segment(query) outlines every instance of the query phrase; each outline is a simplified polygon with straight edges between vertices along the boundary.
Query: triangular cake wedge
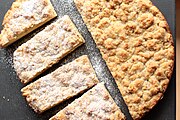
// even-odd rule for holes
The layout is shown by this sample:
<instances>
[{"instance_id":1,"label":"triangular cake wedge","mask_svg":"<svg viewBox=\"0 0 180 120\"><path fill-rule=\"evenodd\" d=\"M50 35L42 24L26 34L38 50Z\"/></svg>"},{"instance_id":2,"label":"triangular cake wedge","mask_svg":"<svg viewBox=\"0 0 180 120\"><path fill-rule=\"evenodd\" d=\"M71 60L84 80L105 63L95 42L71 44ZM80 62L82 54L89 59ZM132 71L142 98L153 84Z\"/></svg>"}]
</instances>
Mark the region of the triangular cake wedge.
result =
<instances>
[{"instance_id":1,"label":"triangular cake wedge","mask_svg":"<svg viewBox=\"0 0 180 120\"><path fill-rule=\"evenodd\" d=\"M51 120L125 120L125 116L124 115L113 100L110 95L106 89L104 85L104 83L99 83L91 89L85 93L79 98L74 101L50 119Z\"/></svg>"},{"instance_id":2,"label":"triangular cake wedge","mask_svg":"<svg viewBox=\"0 0 180 120\"><path fill-rule=\"evenodd\" d=\"M161 12L154 6L150 0L74 0L75 3L83 19L92 35L92 36L101 52L102 56L111 72L117 84L133 118L134 119L139 119L146 113L153 108L162 97L167 87L172 74L174 63L174 48L173 41L168 24L165 19Z\"/></svg>"},{"instance_id":3,"label":"triangular cake wedge","mask_svg":"<svg viewBox=\"0 0 180 120\"><path fill-rule=\"evenodd\" d=\"M39 27L57 16L57 15L52 5L50 0L16 0L13 3L11 7L5 15L2 25L3 25L3 28L0 35L0 47L5 47L16 41L29 33Z\"/></svg>"},{"instance_id":4,"label":"triangular cake wedge","mask_svg":"<svg viewBox=\"0 0 180 120\"><path fill-rule=\"evenodd\" d=\"M93 86L98 83L98 80L89 60L87 56L83 55L70 63L64 65L60 67L53 72L41 78L27 86L22 89L22 94L26 99L29 104L36 112L41 113L48 109L49 109L58 104L76 95Z\"/></svg>"},{"instance_id":5,"label":"triangular cake wedge","mask_svg":"<svg viewBox=\"0 0 180 120\"><path fill-rule=\"evenodd\" d=\"M17 74L21 81L21 82L26 83L30 82L31 80L56 63L65 56L81 45L85 42L83 38L73 23L70 19L69 16L66 15L64 16L48 26L43 30L37 34L31 39L27 42L23 44L19 47L17 49L14 53L13 56L14 67Z\"/></svg>"}]
</instances>

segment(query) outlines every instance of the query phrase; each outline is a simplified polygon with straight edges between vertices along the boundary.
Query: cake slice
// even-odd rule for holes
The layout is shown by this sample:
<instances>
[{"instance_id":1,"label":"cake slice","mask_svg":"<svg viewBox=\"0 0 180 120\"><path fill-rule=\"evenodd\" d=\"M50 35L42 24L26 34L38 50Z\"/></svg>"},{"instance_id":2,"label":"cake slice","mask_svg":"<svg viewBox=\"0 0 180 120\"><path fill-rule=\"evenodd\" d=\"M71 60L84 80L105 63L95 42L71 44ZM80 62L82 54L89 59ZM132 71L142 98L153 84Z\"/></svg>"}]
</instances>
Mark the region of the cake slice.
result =
<instances>
[{"instance_id":1,"label":"cake slice","mask_svg":"<svg viewBox=\"0 0 180 120\"><path fill-rule=\"evenodd\" d=\"M56 17L57 15L50 1L51 0L15 0L12 5L11 7L5 15L2 25L4 26L2 32L1 30L0 39L0 47L5 47L16 41L27 34L44 24L50 20Z\"/></svg>"},{"instance_id":2,"label":"cake slice","mask_svg":"<svg viewBox=\"0 0 180 120\"><path fill-rule=\"evenodd\" d=\"M99 83L97 85L77 99L66 107L51 118L49 119L52 120L124 120L125 118L124 114L121 111L113 100L110 95L106 89L104 85L104 83Z\"/></svg>"},{"instance_id":3,"label":"cake slice","mask_svg":"<svg viewBox=\"0 0 180 120\"><path fill-rule=\"evenodd\" d=\"M66 15L64 16L48 26L43 30L33 37L32 39L18 47L13 56L14 67L22 83L27 83L57 62L61 59L66 55L71 52L79 46L83 44L85 42L83 38L80 34L77 29L73 23L70 19L69 16Z\"/></svg>"},{"instance_id":4,"label":"cake slice","mask_svg":"<svg viewBox=\"0 0 180 120\"><path fill-rule=\"evenodd\" d=\"M26 99L29 104L34 110L36 112L41 113L48 109L49 109L58 104L76 95L93 86L98 83L98 80L89 60L87 56L85 55L82 56L67 64L60 67L50 74L47 75L41 78L27 86L22 89L22 94Z\"/></svg>"},{"instance_id":5,"label":"cake slice","mask_svg":"<svg viewBox=\"0 0 180 120\"><path fill-rule=\"evenodd\" d=\"M154 6L150 0L74 0L75 3L83 19L92 35L92 36L101 52L102 56L111 72L116 82L127 105L132 118L136 120L141 118L154 107L163 96L164 92L165 92L172 75L174 63L174 50L173 39L167 22L162 14L155 5Z\"/></svg>"}]
</instances>

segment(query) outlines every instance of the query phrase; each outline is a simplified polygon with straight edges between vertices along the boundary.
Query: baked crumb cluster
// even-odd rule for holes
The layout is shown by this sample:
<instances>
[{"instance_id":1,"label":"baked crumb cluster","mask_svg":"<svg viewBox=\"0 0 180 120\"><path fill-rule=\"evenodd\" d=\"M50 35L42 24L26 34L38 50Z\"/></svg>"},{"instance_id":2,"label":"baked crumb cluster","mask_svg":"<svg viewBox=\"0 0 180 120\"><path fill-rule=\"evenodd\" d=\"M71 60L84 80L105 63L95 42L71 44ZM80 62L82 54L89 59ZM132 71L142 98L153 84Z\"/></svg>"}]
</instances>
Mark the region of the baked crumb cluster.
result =
<instances>
[{"instance_id":1,"label":"baked crumb cluster","mask_svg":"<svg viewBox=\"0 0 180 120\"><path fill-rule=\"evenodd\" d=\"M81 56L72 62L60 67L56 70L50 74L47 75L39 79L33 83L25 87L20 91L22 91L22 95L25 96L27 101L32 108L37 112L41 113L48 109L49 109L58 104L76 95L93 86L98 83L98 80L89 60L87 56Z\"/></svg>"},{"instance_id":2,"label":"baked crumb cluster","mask_svg":"<svg viewBox=\"0 0 180 120\"><path fill-rule=\"evenodd\" d=\"M65 16L48 26L42 31L40 32L27 42L23 44L14 52L14 56L13 60L14 64L14 67L19 77L23 83L26 83L30 81L35 77L51 66L56 63L63 57L67 54L72 51L79 46L84 43L84 40L68 16Z\"/></svg>"},{"instance_id":3,"label":"baked crumb cluster","mask_svg":"<svg viewBox=\"0 0 180 120\"><path fill-rule=\"evenodd\" d=\"M101 52L102 56L106 62L119 88L133 118L134 119L139 119L155 105L161 98L163 94L166 89L173 70L174 60L174 50L172 36L169 30L168 24L163 16L157 8L148 0L74 0L78 9L81 14L83 19L92 35L97 45Z\"/></svg>"},{"instance_id":4,"label":"baked crumb cluster","mask_svg":"<svg viewBox=\"0 0 180 120\"><path fill-rule=\"evenodd\" d=\"M84 120L125 120L125 116L124 115L120 110L109 94L105 87L103 83L102 83L97 84L97 85L77 99L62 110L50 119L51 120L75 120L79 119Z\"/></svg>"}]
</instances>

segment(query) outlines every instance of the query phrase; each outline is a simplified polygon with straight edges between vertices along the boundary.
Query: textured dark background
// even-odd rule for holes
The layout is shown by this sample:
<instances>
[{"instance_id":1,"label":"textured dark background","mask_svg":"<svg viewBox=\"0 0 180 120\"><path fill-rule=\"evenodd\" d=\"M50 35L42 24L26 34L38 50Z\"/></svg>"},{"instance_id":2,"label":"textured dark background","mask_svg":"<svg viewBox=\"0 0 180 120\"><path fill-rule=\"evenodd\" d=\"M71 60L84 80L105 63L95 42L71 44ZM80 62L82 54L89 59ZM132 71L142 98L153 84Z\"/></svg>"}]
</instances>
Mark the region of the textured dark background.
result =
<instances>
[{"instance_id":1,"label":"textured dark background","mask_svg":"<svg viewBox=\"0 0 180 120\"><path fill-rule=\"evenodd\" d=\"M46 120L56 113L65 106L76 98L80 96L80 95L73 98L64 103L61 104L55 107L40 115L36 114L27 104L25 100L21 95L20 89L24 86L19 81L13 68L12 59L12 54L17 47L29 39L41 30L47 25L51 23L52 21L34 31L17 42L16 42L5 49L0 49L0 119L3 120ZM51 0L57 12L59 17L60 17L66 14L70 16L85 39L86 43L82 46L77 49L51 68L37 78L36 79L47 74L51 72L60 66L71 61L79 56L85 54L89 55L89 57L100 81L104 81L107 87L113 98L120 108L125 112L127 111L126 106L120 102L124 102L123 101L111 75L100 55L99 51L96 47L94 42L82 20L73 3L72 0ZM146 120L175 120L175 86L176 76L175 72L176 68L174 68L174 73L164 97L143 119ZM168 22L175 41L175 0L151 0L162 12L165 16ZM14 0L0 0L0 24L2 23L4 15L10 7L13 1ZM3 28L0 26L0 30Z\"/></svg>"}]
</instances>

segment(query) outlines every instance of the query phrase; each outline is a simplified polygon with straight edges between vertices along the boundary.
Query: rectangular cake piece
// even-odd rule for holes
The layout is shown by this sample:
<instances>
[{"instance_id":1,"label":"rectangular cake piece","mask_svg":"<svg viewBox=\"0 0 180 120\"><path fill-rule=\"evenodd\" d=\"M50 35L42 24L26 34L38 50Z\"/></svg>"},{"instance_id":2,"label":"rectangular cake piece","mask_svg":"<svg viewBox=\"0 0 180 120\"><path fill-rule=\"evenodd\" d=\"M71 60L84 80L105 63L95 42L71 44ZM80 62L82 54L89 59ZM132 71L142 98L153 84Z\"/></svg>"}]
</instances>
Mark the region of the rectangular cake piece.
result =
<instances>
[{"instance_id":1,"label":"rectangular cake piece","mask_svg":"<svg viewBox=\"0 0 180 120\"><path fill-rule=\"evenodd\" d=\"M113 100L110 95L106 89L104 85L104 83L99 83L94 87L79 98L77 99L66 107L51 118L49 119L52 120L124 120L125 118L124 114L121 111Z\"/></svg>"},{"instance_id":2,"label":"rectangular cake piece","mask_svg":"<svg viewBox=\"0 0 180 120\"><path fill-rule=\"evenodd\" d=\"M85 42L83 38L80 34L77 29L73 23L70 19L69 16L66 15L59 19L55 22L48 26L43 30L33 37L32 39L18 47L13 56L14 67L16 71L18 76L20 79L22 83L27 83L47 69L57 62L69 53Z\"/></svg>"},{"instance_id":3,"label":"rectangular cake piece","mask_svg":"<svg viewBox=\"0 0 180 120\"><path fill-rule=\"evenodd\" d=\"M85 55L84 55L69 63L59 68L50 74L47 75L41 78L27 86L22 89L22 94L26 99L29 104L34 110L36 112L41 113L48 109L49 109L58 104L76 95L93 86L98 83L98 80L89 60L87 56Z\"/></svg>"},{"instance_id":4,"label":"rectangular cake piece","mask_svg":"<svg viewBox=\"0 0 180 120\"><path fill-rule=\"evenodd\" d=\"M5 15L4 18L2 25L3 25L3 28L0 35L0 47L5 47L16 41L29 33L57 16L57 15L52 5L50 0L15 0L12 5L11 7Z\"/></svg>"}]
</instances>

